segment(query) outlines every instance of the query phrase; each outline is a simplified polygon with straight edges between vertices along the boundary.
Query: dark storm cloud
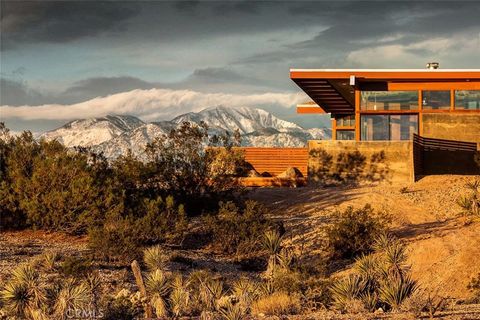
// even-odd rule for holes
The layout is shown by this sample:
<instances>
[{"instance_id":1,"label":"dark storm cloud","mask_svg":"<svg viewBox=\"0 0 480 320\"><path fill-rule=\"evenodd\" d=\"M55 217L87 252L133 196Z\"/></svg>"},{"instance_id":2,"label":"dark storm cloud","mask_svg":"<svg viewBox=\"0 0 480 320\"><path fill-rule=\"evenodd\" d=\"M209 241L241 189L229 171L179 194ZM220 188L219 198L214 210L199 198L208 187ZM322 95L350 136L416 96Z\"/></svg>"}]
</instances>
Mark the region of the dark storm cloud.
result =
<instances>
[{"instance_id":1,"label":"dark storm cloud","mask_svg":"<svg viewBox=\"0 0 480 320\"><path fill-rule=\"evenodd\" d=\"M156 88L180 90L184 89L201 92L210 93L220 92L227 93L257 93L267 91L272 92L279 91L274 88L263 85L259 85L259 79L243 76L233 70L225 68L210 68L197 69L190 75L181 81L175 82L150 82L134 77L127 76L107 77L98 77L85 79L75 82L68 88L62 92L57 94L47 94L41 93L31 88L26 84L21 81L12 80L7 78L0 78L0 105L20 106L27 105L54 104L72 104L77 103L95 98L138 89L151 89Z\"/></svg>"},{"instance_id":2,"label":"dark storm cloud","mask_svg":"<svg viewBox=\"0 0 480 320\"><path fill-rule=\"evenodd\" d=\"M107 2L85 1L78 2L70 1L44 2L36 1L1 1L2 49L8 49L21 43L36 42L67 42L86 37L93 37L101 33L119 31L123 29L125 21L139 12L140 8L138 4L127 2Z\"/></svg>"},{"instance_id":3,"label":"dark storm cloud","mask_svg":"<svg viewBox=\"0 0 480 320\"><path fill-rule=\"evenodd\" d=\"M45 96L38 92L28 87L25 83L5 78L0 78L0 105L32 105L44 103L48 101Z\"/></svg>"}]
</instances>

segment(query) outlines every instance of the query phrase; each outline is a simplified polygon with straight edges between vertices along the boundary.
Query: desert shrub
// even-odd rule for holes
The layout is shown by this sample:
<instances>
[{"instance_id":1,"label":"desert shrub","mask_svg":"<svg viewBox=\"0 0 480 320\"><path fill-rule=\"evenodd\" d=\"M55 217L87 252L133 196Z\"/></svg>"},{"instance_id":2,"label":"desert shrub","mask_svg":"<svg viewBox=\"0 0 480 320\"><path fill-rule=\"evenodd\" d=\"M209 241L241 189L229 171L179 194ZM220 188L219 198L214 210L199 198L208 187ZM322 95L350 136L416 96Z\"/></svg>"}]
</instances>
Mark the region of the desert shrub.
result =
<instances>
[{"instance_id":1,"label":"desert shrub","mask_svg":"<svg viewBox=\"0 0 480 320\"><path fill-rule=\"evenodd\" d=\"M68 277L84 277L93 270L92 261L91 259L83 257L68 256L60 263L59 268L60 273Z\"/></svg>"},{"instance_id":2,"label":"desert shrub","mask_svg":"<svg viewBox=\"0 0 480 320\"><path fill-rule=\"evenodd\" d=\"M343 211L336 211L333 215L334 222L327 230L327 236L332 256L338 258L352 258L364 253L370 252L375 238L385 232L391 219L386 214L379 212L375 212L371 206L368 204L362 208L356 209L349 207Z\"/></svg>"},{"instance_id":3,"label":"desert shrub","mask_svg":"<svg viewBox=\"0 0 480 320\"><path fill-rule=\"evenodd\" d=\"M290 295L286 293L282 292L277 292L270 295L261 298L254 302L251 307L253 315L260 315L260 314L277 316L294 314L299 312L301 308L301 303L300 298L296 295Z\"/></svg>"},{"instance_id":4,"label":"desert shrub","mask_svg":"<svg viewBox=\"0 0 480 320\"><path fill-rule=\"evenodd\" d=\"M95 252L98 257L104 259L118 259L129 260L137 258L140 254L141 247L147 245L155 243L162 243L182 236L187 226L187 219L182 205L176 206L172 197L167 197L165 201L160 197L153 200L143 199L145 211L143 216L138 212L136 216L130 215L126 217L115 215L109 216L102 226L89 229L89 245Z\"/></svg>"},{"instance_id":5,"label":"desert shrub","mask_svg":"<svg viewBox=\"0 0 480 320\"><path fill-rule=\"evenodd\" d=\"M185 122L176 129L172 129L170 133L156 139L148 145L146 150L149 160L148 166L151 174L145 183L151 187L172 195L187 206L187 211L200 213L203 209L215 207L219 200L231 198L234 192L239 189L234 180L235 170L244 162L242 153L235 151L232 147L240 142L238 134L232 136L227 133L220 136L209 136L208 127L204 122L197 125ZM220 145L226 149L214 148Z\"/></svg>"},{"instance_id":6,"label":"desert shrub","mask_svg":"<svg viewBox=\"0 0 480 320\"><path fill-rule=\"evenodd\" d=\"M140 295L132 295L129 291L125 290L121 290L116 296L109 296L105 297L102 303L102 309L104 310L103 319L112 320L132 320L137 319L143 315L143 310L139 296Z\"/></svg>"},{"instance_id":7,"label":"desert shrub","mask_svg":"<svg viewBox=\"0 0 480 320\"><path fill-rule=\"evenodd\" d=\"M265 231L273 225L266 219L267 209L262 205L253 201L246 201L244 208L240 208L232 202L221 202L218 214L214 215L207 215L203 217L205 231L211 235L212 240L211 244L212 248L218 251L231 254L237 254L257 252L261 249L259 242Z\"/></svg>"}]
</instances>

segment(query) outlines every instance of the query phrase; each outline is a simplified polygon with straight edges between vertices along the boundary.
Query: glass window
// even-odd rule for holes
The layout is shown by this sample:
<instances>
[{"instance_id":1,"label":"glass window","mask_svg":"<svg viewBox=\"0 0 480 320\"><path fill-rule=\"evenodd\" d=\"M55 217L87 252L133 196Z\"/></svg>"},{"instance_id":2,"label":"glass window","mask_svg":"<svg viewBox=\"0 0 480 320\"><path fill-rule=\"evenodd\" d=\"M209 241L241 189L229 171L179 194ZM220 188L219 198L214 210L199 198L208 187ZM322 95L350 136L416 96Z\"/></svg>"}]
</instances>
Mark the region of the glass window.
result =
<instances>
[{"instance_id":1,"label":"glass window","mask_svg":"<svg viewBox=\"0 0 480 320\"><path fill-rule=\"evenodd\" d=\"M339 140L354 140L355 138L355 131L351 130L340 130L336 131L336 139Z\"/></svg>"},{"instance_id":2,"label":"glass window","mask_svg":"<svg viewBox=\"0 0 480 320\"><path fill-rule=\"evenodd\" d=\"M437 110L446 109L446 110L450 109L451 101L450 91L422 91L422 105L423 109L430 109Z\"/></svg>"},{"instance_id":3,"label":"glass window","mask_svg":"<svg viewBox=\"0 0 480 320\"><path fill-rule=\"evenodd\" d=\"M412 134L418 132L418 115L363 115L361 118L361 140L407 140L411 139Z\"/></svg>"},{"instance_id":4,"label":"glass window","mask_svg":"<svg viewBox=\"0 0 480 320\"><path fill-rule=\"evenodd\" d=\"M355 126L355 115L349 115L345 116L340 116L336 118L337 123L337 127L343 127L347 126L348 127Z\"/></svg>"},{"instance_id":5,"label":"glass window","mask_svg":"<svg viewBox=\"0 0 480 320\"><path fill-rule=\"evenodd\" d=\"M418 91L361 91L361 110L379 110L381 111L386 110L418 110Z\"/></svg>"},{"instance_id":6,"label":"glass window","mask_svg":"<svg viewBox=\"0 0 480 320\"><path fill-rule=\"evenodd\" d=\"M463 90L457 90L459 91L455 91L455 109L476 110L480 110L480 90L469 90L471 91Z\"/></svg>"}]
</instances>

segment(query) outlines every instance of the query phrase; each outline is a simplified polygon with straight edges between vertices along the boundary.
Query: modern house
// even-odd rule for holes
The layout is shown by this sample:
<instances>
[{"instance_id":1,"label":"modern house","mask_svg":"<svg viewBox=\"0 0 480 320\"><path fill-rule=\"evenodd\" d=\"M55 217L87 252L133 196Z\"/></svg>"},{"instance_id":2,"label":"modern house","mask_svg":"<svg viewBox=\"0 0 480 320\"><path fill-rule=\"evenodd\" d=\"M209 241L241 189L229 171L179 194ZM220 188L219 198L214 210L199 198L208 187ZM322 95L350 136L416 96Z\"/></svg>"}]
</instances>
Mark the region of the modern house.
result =
<instances>
[{"instance_id":1,"label":"modern house","mask_svg":"<svg viewBox=\"0 0 480 320\"><path fill-rule=\"evenodd\" d=\"M452 173L473 172L475 154L480 148L480 69L438 69L438 63L427 64L428 69L290 69L290 77L313 101L297 106L297 113L307 114L316 113L329 113L332 120L332 141L310 141L310 148L319 148L336 153L355 150L360 152L373 153L380 152L387 157L387 166L396 161L398 165L411 159L408 168L392 169L393 177L398 177L397 170L411 177L430 172ZM437 158L446 156L450 160L442 162ZM423 148L415 148L414 140ZM471 152L466 155L460 152ZM449 153L442 155L440 151Z\"/></svg>"}]
</instances>

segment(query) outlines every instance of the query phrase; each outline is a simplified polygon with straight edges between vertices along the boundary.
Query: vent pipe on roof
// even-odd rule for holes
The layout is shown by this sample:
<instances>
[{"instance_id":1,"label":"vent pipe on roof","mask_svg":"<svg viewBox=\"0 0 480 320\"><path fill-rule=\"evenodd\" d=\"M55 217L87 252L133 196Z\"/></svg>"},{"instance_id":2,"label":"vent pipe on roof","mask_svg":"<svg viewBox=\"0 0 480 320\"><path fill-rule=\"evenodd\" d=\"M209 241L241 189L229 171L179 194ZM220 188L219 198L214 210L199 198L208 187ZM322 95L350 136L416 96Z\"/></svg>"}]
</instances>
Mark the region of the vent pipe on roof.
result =
<instances>
[{"instance_id":1,"label":"vent pipe on roof","mask_svg":"<svg viewBox=\"0 0 480 320\"><path fill-rule=\"evenodd\" d=\"M426 68L432 70L438 69L439 67L439 63L437 62L430 62L426 64Z\"/></svg>"}]
</instances>

